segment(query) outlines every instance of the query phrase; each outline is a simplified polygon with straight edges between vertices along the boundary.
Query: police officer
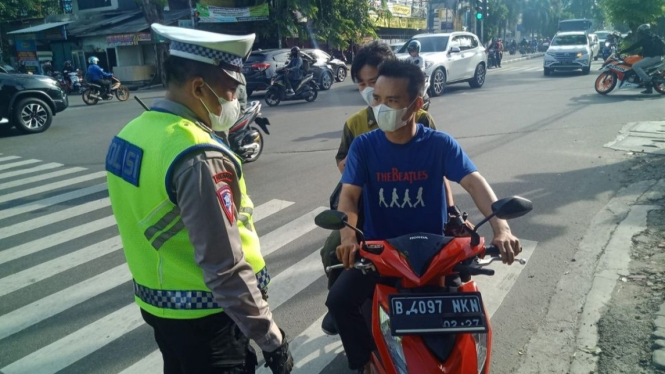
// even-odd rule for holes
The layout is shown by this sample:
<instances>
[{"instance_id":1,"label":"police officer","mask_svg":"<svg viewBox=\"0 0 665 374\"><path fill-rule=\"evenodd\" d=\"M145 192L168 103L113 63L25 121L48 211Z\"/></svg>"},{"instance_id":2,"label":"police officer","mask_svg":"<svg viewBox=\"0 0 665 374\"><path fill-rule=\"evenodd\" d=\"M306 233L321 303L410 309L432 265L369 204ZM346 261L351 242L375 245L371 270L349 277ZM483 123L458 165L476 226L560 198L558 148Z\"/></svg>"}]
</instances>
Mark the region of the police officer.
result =
<instances>
[{"instance_id":1,"label":"police officer","mask_svg":"<svg viewBox=\"0 0 665 374\"><path fill-rule=\"evenodd\" d=\"M109 194L123 244L127 262L133 277L135 298L144 319L154 330L155 338L163 356L165 373L197 374L220 373L229 374L254 373L257 360L248 339L256 341L273 373L290 374L293 363L285 333L276 326L267 303L266 288L270 280L260 249L252 218L253 205L247 194L241 164L230 149L214 135L214 131L227 131L239 116L239 105L234 93L241 81L240 73L244 58L249 54L255 35L234 36L153 24L153 31L171 41L170 56L166 62L167 90L165 98L155 102L151 109L126 125L111 142L106 161Z\"/></svg>"}]
</instances>

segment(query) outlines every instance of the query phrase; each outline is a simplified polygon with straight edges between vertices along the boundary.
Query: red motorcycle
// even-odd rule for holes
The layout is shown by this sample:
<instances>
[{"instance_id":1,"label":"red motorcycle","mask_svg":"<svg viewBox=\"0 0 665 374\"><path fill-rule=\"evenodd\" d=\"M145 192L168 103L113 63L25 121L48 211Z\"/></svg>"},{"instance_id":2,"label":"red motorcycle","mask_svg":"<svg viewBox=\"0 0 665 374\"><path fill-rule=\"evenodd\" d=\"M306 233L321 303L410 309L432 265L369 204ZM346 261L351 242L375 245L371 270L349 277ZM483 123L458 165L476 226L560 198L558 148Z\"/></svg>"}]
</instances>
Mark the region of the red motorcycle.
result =
<instances>
[{"instance_id":1,"label":"red motorcycle","mask_svg":"<svg viewBox=\"0 0 665 374\"><path fill-rule=\"evenodd\" d=\"M532 202L519 196L496 201L492 206L493 213L478 224L469 237L447 237L423 233L416 233L392 239L365 242L362 232L348 223L346 213L330 210L321 213L314 219L317 225L328 230L338 230L349 227L356 231L361 239L359 259L353 266L365 273L378 273L382 280L377 284L371 304L371 309L364 307L363 312L371 326L371 330L377 349L371 356L372 374L440 373L451 374L490 373L490 363L492 330L480 291L471 277L477 275L494 275L494 270L483 267L500 258L498 249L493 246L486 247L476 229L494 217L509 219L520 217L532 210ZM343 265L327 267L327 272ZM523 265L527 262L522 259L515 259Z\"/></svg>"}]
</instances>

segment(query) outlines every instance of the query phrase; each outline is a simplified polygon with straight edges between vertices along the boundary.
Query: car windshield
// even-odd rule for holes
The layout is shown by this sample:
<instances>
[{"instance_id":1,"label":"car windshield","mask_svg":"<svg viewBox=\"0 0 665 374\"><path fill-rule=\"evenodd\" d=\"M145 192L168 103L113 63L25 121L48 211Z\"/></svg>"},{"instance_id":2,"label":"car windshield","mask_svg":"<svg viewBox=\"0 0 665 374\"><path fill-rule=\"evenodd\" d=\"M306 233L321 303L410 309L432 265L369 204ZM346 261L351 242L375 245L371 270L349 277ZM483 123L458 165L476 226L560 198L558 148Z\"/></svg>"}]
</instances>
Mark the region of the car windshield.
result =
<instances>
[{"instance_id":1,"label":"car windshield","mask_svg":"<svg viewBox=\"0 0 665 374\"><path fill-rule=\"evenodd\" d=\"M266 58L265 54L257 53L253 53L252 52L245 62L246 63L251 63L262 62L266 60Z\"/></svg>"},{"instance_id":2,"label":"car windshield","mask_svg":"<svg viewBox=\"0 0 665 374\"><path fill-rule=\"evenodd\" d=\"M597 32L596 34L599 39L601 40L605 40L610 33L608 32Z\"/></svg>"},{"instance_id":3,"label":"car windshield","mask_svg":"<svg viewBox=\"0 0 665 374\"><path fill-rule=\"evenodd\" d=\"M434 52L442 52L446 50L449 38L448 36L439 36L435 37L430 37L414 38L405 43L400 49L397 53L407 53L407 47L410 41L415 40L419 41L421 45L421 53Z\"/></svg>"},{"instance_id":4,"label":"car windshield","mask_svg":"<svg viewBox=\"0 0 665 374\"><path fill-rule=\"evenodd\" d=\"M0 70L5 71L8 73L12 73L15 72L15 69L12 67L8 65L0 65Z\"/></svg>"},{"instance_id":5,"label":"car windshield","mask_svg":"<svg viewBox=\"0 0 665 374\"><path fill-rule=\"evenodd\" d=\"M563 36L558 36L553 39L551 45L556 46L564 46L583 45L587 44L587 37L584 35L567 35Z\"/></svg>"}]
</instances>

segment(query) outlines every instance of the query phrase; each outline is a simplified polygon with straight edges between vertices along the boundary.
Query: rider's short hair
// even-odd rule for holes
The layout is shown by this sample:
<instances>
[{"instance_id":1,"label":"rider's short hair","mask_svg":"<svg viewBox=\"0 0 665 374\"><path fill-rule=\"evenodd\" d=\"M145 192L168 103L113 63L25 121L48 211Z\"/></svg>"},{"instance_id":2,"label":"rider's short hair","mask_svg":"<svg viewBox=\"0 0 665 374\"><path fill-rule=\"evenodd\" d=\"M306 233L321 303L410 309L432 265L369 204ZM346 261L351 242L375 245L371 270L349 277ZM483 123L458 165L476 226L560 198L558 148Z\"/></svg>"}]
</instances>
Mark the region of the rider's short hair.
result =
<instances>
[{"instance_id":1,"label":"rider's short hair","mask_svg":"<svg viewBox=\"0 0 665 374\"><path fill-rule=\"evenodd\" d=\"M383 62L379 67L379 76L400 79L405 79L408 81L407 92L409 96L409 100L412 101L422 94L424 89L425 81L424 75L421 69L416 65L405 61L393 60Z\"/></svg>"},{"instance_id":2,"label":"rider's short hair","mask_svg":"<svg viewBox=\"0 0 665 374\"><path fill-rule=\"evenodd\" d=\"M166 59L165 64L166 82L167 86L181 86L189 80L200 76L205 81L210 84L219 80L220 75L224 74L220 68L211 64L209 64L171 55Z\"/></svg>"},{"instance_id":3,"label":"rider's short hair","mask_svg":"<svg viewBox=\"0 0 665 374\"><path fill-rule=\"evenodd\" d=\"M358 75L360 70L366 65L377 67L383 62L389 60L395 60L396 58L394 53L388 44L379 40L375 40L364 45L354 56L351 68L351 76L353 81L356 82L359 80Z\"/></svg>"}]
</instances>

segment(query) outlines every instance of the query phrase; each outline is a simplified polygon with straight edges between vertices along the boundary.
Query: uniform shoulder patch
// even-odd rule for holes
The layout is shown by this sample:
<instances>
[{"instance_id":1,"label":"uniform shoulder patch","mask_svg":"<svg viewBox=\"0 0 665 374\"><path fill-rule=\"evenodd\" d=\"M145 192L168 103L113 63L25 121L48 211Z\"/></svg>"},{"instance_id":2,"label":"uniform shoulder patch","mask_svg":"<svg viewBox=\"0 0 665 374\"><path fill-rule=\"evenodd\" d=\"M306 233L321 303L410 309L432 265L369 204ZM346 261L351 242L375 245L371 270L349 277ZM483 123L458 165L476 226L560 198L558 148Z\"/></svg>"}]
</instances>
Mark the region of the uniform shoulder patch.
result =
<instances>
[{"instance_id":1,"label":"uniform shoulder patch","mask_svg":"<svg viewBox=\"0 0 665 374\"><path fill-rule=\"evenodd\" d=\"M217 190L217 196L220 202L222 209L226 215L230 223L232 224L235 222L233 194L229 186L226 185Z\"/></svg>"},{"instance_id":2,"label":"uniform shoulder patch","mask_svg":"<svg viewBox=\"0 0 665 374\"><path fill-rule=\"evenodd\" d=\"M225 171L213 175L213 179L216 184L222 183L222 182L226 183L230 183L232 180L233 174L230 172Z\"/></svg>"}]
</instances>

